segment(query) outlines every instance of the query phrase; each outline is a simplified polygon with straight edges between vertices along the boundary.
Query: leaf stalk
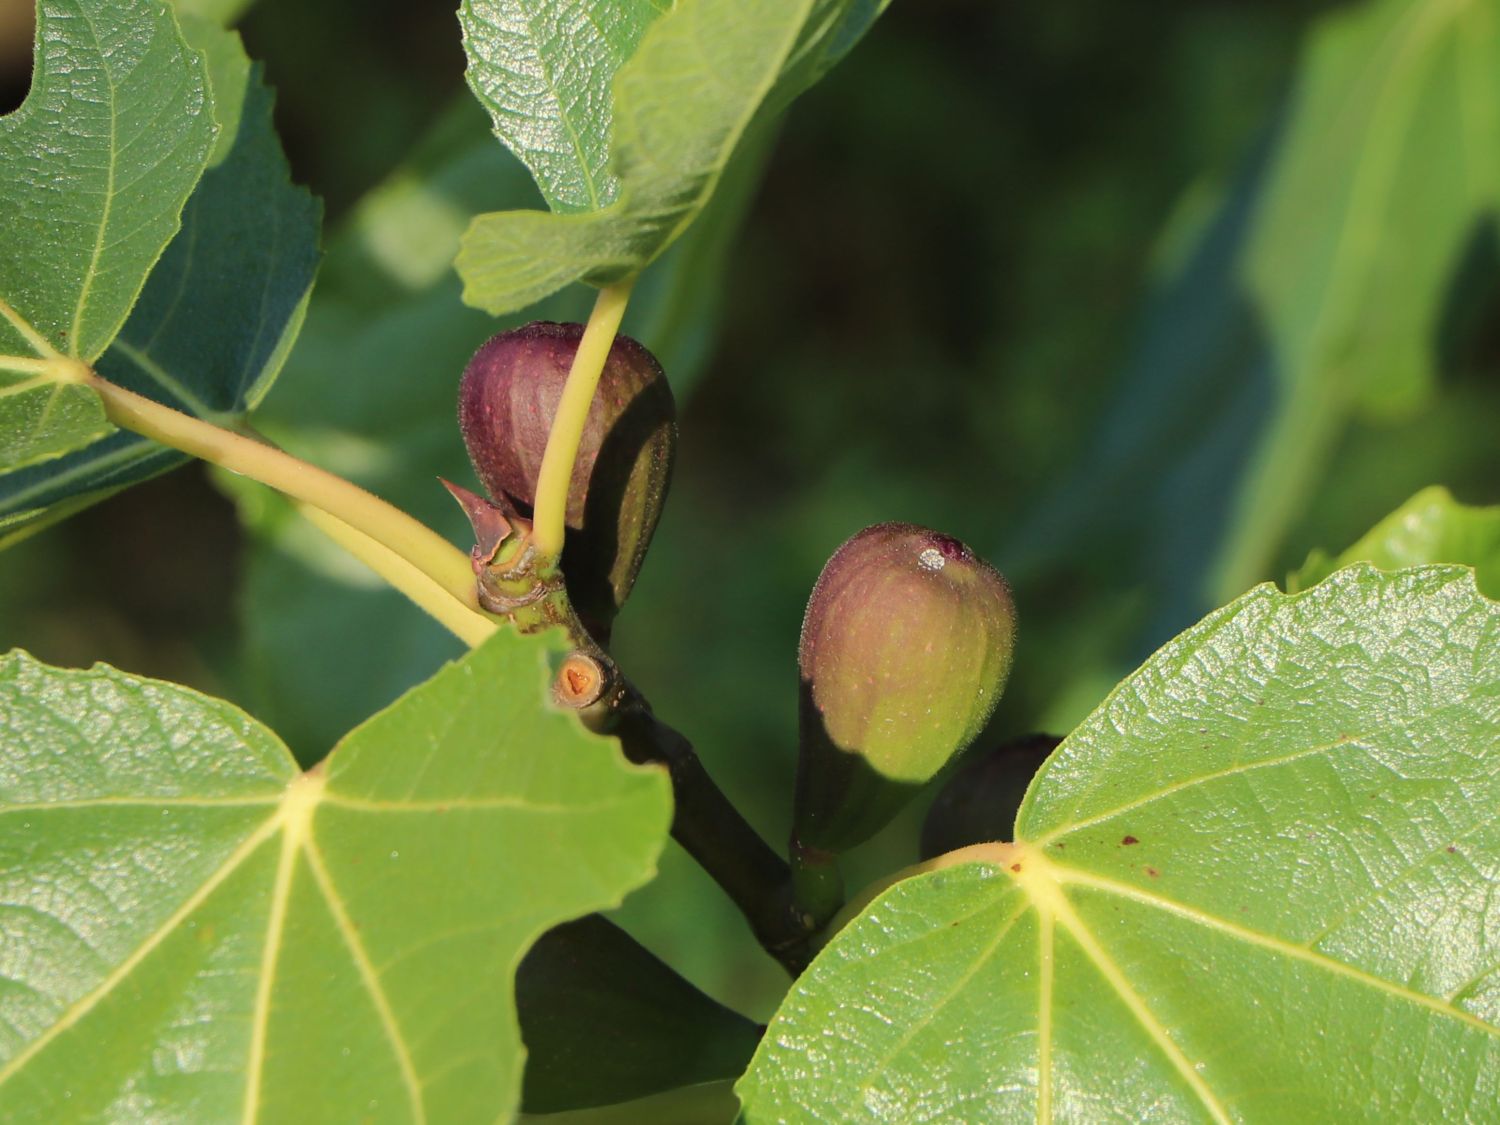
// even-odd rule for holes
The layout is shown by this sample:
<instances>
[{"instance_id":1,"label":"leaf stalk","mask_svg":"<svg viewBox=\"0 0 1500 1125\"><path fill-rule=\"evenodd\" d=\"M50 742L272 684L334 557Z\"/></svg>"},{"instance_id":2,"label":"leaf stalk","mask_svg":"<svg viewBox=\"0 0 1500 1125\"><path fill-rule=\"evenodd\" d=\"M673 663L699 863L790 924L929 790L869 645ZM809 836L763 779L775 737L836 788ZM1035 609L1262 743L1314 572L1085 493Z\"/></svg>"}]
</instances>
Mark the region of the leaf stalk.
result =
<instances>
[{"instance_id":1,"label":"leaf stalk","mask_svg":"<svg viewBox=\"0 0 1500 1125\"><path fill-rule=\"evenodd\" d=\"M554 566L564 546L569 489L587 417L604 367L627 306L634 283L634 279L601 289L575 354L549 434L538 475L533 516L533 545L539 557Z\"/></svg>"},{"instance_id":2,"label":"leaf stalk","mask_svg":"<svg viewBox=\"0 0 1500 1125\"><path fill-rule=\"evenodd\" d=\"M480 613L470 557L406 513L343 478L301 460L270 445L214 425L130 391L93 374L86 383L101 396L107 417L112 423L259 482L326 513L396 557L474 613Z\"/></svg>"}]
</instances>

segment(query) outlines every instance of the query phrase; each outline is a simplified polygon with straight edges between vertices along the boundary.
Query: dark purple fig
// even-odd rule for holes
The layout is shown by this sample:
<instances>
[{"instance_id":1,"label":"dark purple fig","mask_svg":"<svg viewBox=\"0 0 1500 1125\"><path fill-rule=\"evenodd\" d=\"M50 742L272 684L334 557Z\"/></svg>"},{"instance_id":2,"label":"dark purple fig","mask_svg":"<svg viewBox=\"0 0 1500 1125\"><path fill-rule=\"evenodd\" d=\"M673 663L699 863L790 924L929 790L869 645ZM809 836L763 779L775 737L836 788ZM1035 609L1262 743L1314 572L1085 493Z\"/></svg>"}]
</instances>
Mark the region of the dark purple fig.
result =
<instances>
[{"instance_id":1,"label":"dark purple fig","mask_svg":"<svg viewBox=\"0 0 1500 1125\"><path fill-rule=\"evenodd\" d=\"M992 749L970 751L943 785L929 809L921 833L921 860L925 860L974 844L1011 840L1018 809L1033 776L1062 740L1055 735L1033 734L1007 741Z\"/></svg>"},{"instance_id":2,"label":"dark purple fig","mask_svg":"<svg viewBox=\"0 0 1500 1125\"><path fill-rule=\"evenodd\" d=\"M840 852L875 834L921 786L979 734L999 699L1011 665L1016 619L1009 589L1002 576L957 539L909 524L889 523L865 529L843 545L827 563L810 598L801 636L800 748L793 839L803 849Z\"/></svg>"},{"instance_id":3,"label":"dark purple fig","mask_svg":"<svg viewBox=\"0 0 1500 1125\"><path fill-rule=\"evenodd\" d=\"M586 422L570 486L566 516L567 534L561 565L571 602L586 627L602 642L632 587L660 515L671 472L675 445L675 403L660 365L644 347L628 337L617 336L611 348ZM536 484L551 425L584 326L539 322L495 336L479 349L465 370L460 390L459 417L462 434L477 476L495 500L524 517L531 517Z\"/></svg>"}]
</instances>

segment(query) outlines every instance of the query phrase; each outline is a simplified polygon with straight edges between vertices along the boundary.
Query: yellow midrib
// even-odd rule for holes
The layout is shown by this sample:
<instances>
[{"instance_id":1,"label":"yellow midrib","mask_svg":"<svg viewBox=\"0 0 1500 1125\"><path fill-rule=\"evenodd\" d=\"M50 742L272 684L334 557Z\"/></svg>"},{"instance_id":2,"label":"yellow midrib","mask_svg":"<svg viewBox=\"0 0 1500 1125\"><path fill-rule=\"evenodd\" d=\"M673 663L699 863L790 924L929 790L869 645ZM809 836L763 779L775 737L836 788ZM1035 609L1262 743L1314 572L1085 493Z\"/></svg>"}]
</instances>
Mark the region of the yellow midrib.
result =
<instances>
[{"instance_id":1,"label":"yellow midrib","mask_svg":"<svg viewBox=\"0 0 1500 1125\"><path fill-rule=\"evenodd\" d=\"M967 863L981 863L1004 872L1026 899L1021 909L1010 913L991 942L960 979L970 982L994 956L1003 955L1004 936L1030 908L1038 914L1037 1121L1051 1123L1054 1105L1052 1068L1055 990L1055 935L1058 928L1067 933L1216 1122L1231 1122L1232 1116L1206 1079L1081 916L1066 892L1074 886L1126 899L1210 929L1229 938L1272 952L1420 1007L1490 1035L1500 1036L1500 1029L1436 997L1426 995L1315 951L1215 916L1132 885L1054 862L1030 842L974 845L931 862L930 869L950 868ZM881 1064L870 1070L872 1076L880 1073L955 994L951 988L944 999L929 1006L927 1017L905 1030L896 1047L883 1053Z\"/></svg>"},{"instance_id":2,"label":"yellow midrib","mask_svg":"<svg viewBox=\"0 0 1500 1125\"><path fill-rule=\"evenodd\" d=\"M1066 896L1055 865L1039 852L1019 842L1011 848L1011 863L1002 867L1039 913L1040 929L1049 935L1041 975L1043 1004L1052 997L1052 955L1055 946L1051 934L1060 925L1080 948L1216 1122L1227 1125L1232 1118L1196 1068L1077 913ZM1039 1004L1039 1034L1044 1027L1048 1041L1039 1044L1038 1122L1050 1123L1052 1102L1050 1057L1051 1009L1041 1016ZM1046 1067L1039 1065L1043 1057L1049 1061Z\"/></svg>"},{"instance_id":3,"label":"yellow midrib","mask_svg":"<svg viewBox=\"0 0 1500 1125\"><path fill-rule=\"evenodd\" d=\"M157 928L148 935L95 986L68 1006L57 1020L0 1067L0 1087L83 1019L117 989L262 847L281 833L280 852L269 898L266 931L248 1049L242 1120L248 1124L261 1118L261 1092L272 994L283 941L296 861L305 857L388 1038L408 1096L411 1119L421 1125L426 1121L421 1083L389 999L316 846L311 824L318 807L340 802L325 789L325 777L315 772L296 776L278 798L83 800L64 806L38 806L23 811L33 815L63 807L84 808L105 805L164 807L266 807L268 814Z\"/></svg>"}]
</instances>

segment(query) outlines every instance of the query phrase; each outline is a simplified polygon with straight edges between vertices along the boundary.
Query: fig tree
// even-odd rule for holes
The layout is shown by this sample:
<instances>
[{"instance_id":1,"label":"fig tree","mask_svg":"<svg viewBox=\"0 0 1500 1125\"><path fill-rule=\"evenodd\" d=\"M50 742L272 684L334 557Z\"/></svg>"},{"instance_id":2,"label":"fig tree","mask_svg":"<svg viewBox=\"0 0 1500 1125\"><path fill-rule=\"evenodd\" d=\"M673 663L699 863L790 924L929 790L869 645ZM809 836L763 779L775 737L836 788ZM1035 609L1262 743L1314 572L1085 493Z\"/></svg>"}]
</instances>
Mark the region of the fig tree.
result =
<instances>
[{"instance_id":1,"label":"fig tree","mask_svg":"<svg viewBox=\"0 0 1500 1125\"><path fill-rule=\"evenodd\" d=\"M865 529L844 544L826 564L808 603L800 643L799 763L794 816L794 848L833 853L847 849L878 831L908 798L978 735L994 709L1010 670L1015 628L1014 606L1004 578L957 539L910 524L888 523Z\"/></svg>"},{"instance_id":2,"label":"fig tree","mask_svg":"<svg viewBox=\"0 0 1500 1125\"><path fill-rule=\"evenodd\" d=\"M561 565L570 600L584 625L602 643L634 582L657 523L670 479L676 440L674 399L661 367L647 349L629 337L617 336L609 353L587 418L570 485L566 514L567 534ZM459 425L476 474L494 501L524 518L531 518L540 466L563 387L583 333L583 325L538 322L494 336L478 350L463 373L459 401Z\"/></svg>"}]
</instances>

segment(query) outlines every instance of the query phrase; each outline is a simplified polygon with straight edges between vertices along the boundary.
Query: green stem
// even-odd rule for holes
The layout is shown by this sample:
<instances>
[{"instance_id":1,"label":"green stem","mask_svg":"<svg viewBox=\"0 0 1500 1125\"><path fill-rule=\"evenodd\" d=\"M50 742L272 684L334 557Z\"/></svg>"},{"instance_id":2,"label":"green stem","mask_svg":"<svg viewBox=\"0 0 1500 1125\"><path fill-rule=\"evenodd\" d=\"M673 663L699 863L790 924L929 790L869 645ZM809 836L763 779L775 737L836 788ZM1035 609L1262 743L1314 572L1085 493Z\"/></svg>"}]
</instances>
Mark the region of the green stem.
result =
<instances>
[{"instance_id":1,"label":"green stem","mask_svg":"<svg viewBox=\"0 0 1500 1125\"><path fill-rule=\"evenodd\" d=\"M270 446L172 409L93 375L87 382L102 398L107 416L112 423L262 483L333 516L386 549L465 606L478 612L475 578L468 556L414 518L348 481Z\"/></svg>"},{"instance_id":2,"label":"green stem","mask_svg":"<svg viewBox=\"0 0 1500 1125\"><path fill-rule=\"evenodd\" d=\"M804 846L794 838L790 848L792 883L797 905L803 916L803 924L810 930L823 929L845 903L843 881L836 854Z\"/></svg>"},{"instance_id":3,"label":"green stem","mask_svg":"<svg viewBox=\"0 0 1500 1125\"><path fill-rule=\"evenodd\" d=\"M601 289L576 352L550 430L537 481L534 510L533 544L540 559L555 560L561 555L564 542L569 489L577 454L595 391L627 305L634 279Z\"/></svg>"}]
</instances>

